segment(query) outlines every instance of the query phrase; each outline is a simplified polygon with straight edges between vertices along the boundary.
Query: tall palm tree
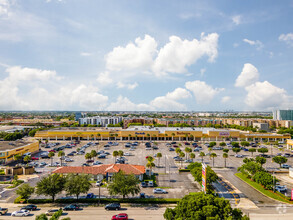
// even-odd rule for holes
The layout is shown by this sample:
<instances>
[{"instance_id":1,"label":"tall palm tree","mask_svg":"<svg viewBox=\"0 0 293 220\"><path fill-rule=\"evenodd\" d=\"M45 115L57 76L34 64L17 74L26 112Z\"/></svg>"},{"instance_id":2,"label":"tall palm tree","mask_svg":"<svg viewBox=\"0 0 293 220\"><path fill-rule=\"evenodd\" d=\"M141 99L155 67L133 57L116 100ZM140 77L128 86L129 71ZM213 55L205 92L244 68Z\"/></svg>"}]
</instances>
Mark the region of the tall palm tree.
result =
<instances>
[{"instance_id":1,"label":"tall palm tree","mask_svg":"<svg viewBox=\"0 0 293 220\"><path fill-rule=\"evenodd\" d=\"M151 138L150 137L150 134L148 132L147 137Z\"/></svg>"},{"instance_id":2,"label":"tall palm tree","mask_svg":"<svg viewBox=\"0 0 293 220\"><path fill-rule=\"evenodd\" d=\"M223 157L225 161L225 169L226 167L226 159L228 158L228 154L227 153L223 153Z\"/></svg>"},{"instance_id":3,"label":"tall palm tree","mask_svg":"<svg viewBox=\"0 0 293 220\"><path fill-rule=\"evenodd\" d=\"M188 140L188 136L189 136L186 132L185 137L187 142Z\"/></svg>"},{"instance_id":4,"label":"tall palm tree","mask_svg":"<svg viewBox=\"0 0 293 220\"><path fill-rule=\"evenodd\" d=\"M185 153L181 151L179 155L180 159L181 157L180 163L181 161L181 168L182 166L182 161L185 156Z\"/></svg>"},{"instance_id":5,"label":"tall palm tree","mask_svg":"<svg viewBox=\"0 0 293 220\"><path fill-rule=\"evenodd\" d=\"M100 137L102 135L99 133L97 133L97 136Z\"/></svg>"},{"instance_id":6,"label":"tall palm tree","mask_svg":"<svg viewBox=\"0 0 293 220\"><path fill-rule=\"evenodd\" d=\"M172 133L172 141L174 141L174 139L175 133Z\"/></svg>"},{"instance_id":7,"label":"tall palm tree","mask_svg":"<svg viewBox=\"0 0 293 220\"><path fill-rule=\"evenodd\" d=\"M115 162L116 164L116 159L119 154L118 155L118 151L113 151L113 157L115 158Z\"/></svg>"},{"instance_id":8,"label":"tall palm tree","mask_svg":"<svg viewBox=\"0 0 293 220\"><path fill-rule=\"evenodd\" d=\"M55 155L55 153L53 152L49 152L48 156L51 160L51 166L53 163L53 158Z\"/></svg>"},{"instance_id":9,"label":"tall palm tree","mask_svg":"<svg viewBox=\"0 0 293 220\"><path fill-rule=\"evenodd\" d=\"M204 152L200 152L199 156L202 158L202 164L203 162L203 158L205 155L205 153Z\"/></svg>"},{"instance_id":10,"label":"tall palm tree","mask_svg":"<svg viewBox=\"0 0 293 220\"><path fill-rule=\"evenodd\" d=\"M191 133L190 138L192 140L194 140L194 137Z\"/></svg>"},{"instance_id":11,"label":"tall palm tree","mask_svg":"<svg viewBox=\"0 0 293 220\"><path fill-rule=\"evenodd\" d=\"M62 165L63 156L66 154L62 151L59 151L58 153L58 157L60 157L61 163L61 167Z\"/></svg>"},{"instance_id":12,"label":"tall palm tree","mask_svg":"<svg viewBox=\"0 0 293 220\"><path fill-rule=\"evenodd\" d=\"M213 168L214 166L214 158L218 156L217 155L216 153L211 153L210 157L212 158L213 162Z\"/></svg>"},{"instance_id":13,"label":"tall palm tree","mask_svg":"<svg viewBox=\"0 0 293 220\"><path fill-rule=\"evenodd\" d=\"M194 158L195 158L195 154L194 153L190 153L190 158L192 159L192 163Z\"/></svg>"},{"instance_id":14,"label":"tall palm tree","mask_svg":"<svg viewBox=\"0 0 293 220\"><path fill-rule=\"evenodd\" d=\"M162 157L162 153L158 152L160 153L157 153L156 157L158 158L159 162L159 167L160 165L160 158Z\"/></svg>"},{"instance_id":15,"label":"tall palm tree","mask_svg":"<svg viewBox=\"0 0 293 220\"><path fill-rule=\"evenodd\" d=\"M166 139L168 135L169 134L165 134L165 142L166 140Z\"/></svg>"},{"instance_id":16,"label":"tall palm tree","mask_svg":"<svg viewBox=\"0 0 293 220\"><path fill-rule=\"evenodd\" d=\"M188 155L188 154L192 152L192 149L188 147L185 148L186 156L186 160Z\"/></svg>"},{"instance_id":17,"label":"tall palm tree","mask_svg":"<svg viewBox=\"0 0 293 220\"><path fill-rule=\"evenodd\" d=\"M150 169L149 176L151 177L152 172L152 168L156 166L155 165L154 163L149 161L146 165L146 167Z\"/></svg>"},{"instance_id":18,"label":"tall palm tree","mask_svg":"<svg viewBox=\"0 0 293 220\"><path fill-rule=\"evenodd\" d=\"M129 142L132 135L130 133L128 136L128 137Z\"/></svg>"},{"instance_id":19,"label":"tall palm tree","mask_svg":"<svg viewBox=\"0 0 293 220\"><path fill-rule=\"evenodd\" d=\"M121 157L124 155L124 152L121 150L118 151L118 156Z\"/></svg>"},{"instance_id":20,"label":"tall palm tree","mask_svg":"<svg viewBox=\"0 0 293 220\"><path fill-rule=\"evenodd\" d=\"M115 142L117 139L118 135L119 134L115 133Z\"/></svg>"}]
</instances>

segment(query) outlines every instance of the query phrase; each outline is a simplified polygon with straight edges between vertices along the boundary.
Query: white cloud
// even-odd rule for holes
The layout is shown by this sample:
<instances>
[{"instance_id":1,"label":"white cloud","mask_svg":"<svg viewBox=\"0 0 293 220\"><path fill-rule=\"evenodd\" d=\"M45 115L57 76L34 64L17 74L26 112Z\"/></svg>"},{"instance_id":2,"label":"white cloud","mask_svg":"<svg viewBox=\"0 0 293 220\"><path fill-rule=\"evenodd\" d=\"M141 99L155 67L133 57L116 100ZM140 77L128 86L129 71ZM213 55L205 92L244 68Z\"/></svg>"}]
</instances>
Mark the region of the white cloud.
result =
<instances>
[{"instance_id":1,"label":"white cloud","mask_svg":"<svg viewBox=\"0 0 293 220\"><path fill-rule=\"evenodd\" d=\"M130 90L131 90L135 89L138 85L138 83L136 82L132 84L122 83L124 82L118 82L117 85L118 88L126 88Z\"/></svg>"},{"instance_id":2,"label":"white cloud","mask_svg":"<svg viewBox=\"0 0 293 220\"><path fill-rule=\"evenodd\" d=\"M248 44L256 47L258 51L259 50L262 49L264 46L262 42L258 40L254 41L253 40L243 39L243 42L248 43Z\"/></svg>"},{"instance_id":3,"label":"white cloud","mask_svg":"<svg viewBox=\"0 0 293 220\"><path fill-rule=\"evenodd\" d=\"M172 73L183 73L187 72L186 67L194 63L203 56L208 56L210 62L214 61L218 54L218 49L217 51L218 43L218 39L219 35L217 33L213 33L206 36L202 33L200 40L194 39L191 41L187 40L183 40L179 37L175 36L171 36L168 43L162 48L160 50L154 64L153 69L157 76L163 75L167 73L167 72Z\"/></svg>"},{"instance_id":4,"label":"white cloud","mask_svg":"<svg viewBox=\"0 0 293 220\"><path fill-rule=\"evenodd\" d=\"M207 104L211 102L215 95L217 95L219 92L224 91L224 88L213 88L212 86L208 85L203 81L195 80L197 81L190 81L185 83L185 87L189 90L193 92L193 94L195 97L198 104Z\"/></svg>"},{"instance_id":5,"label":"white cloud","mask_svg":"<svg viewBox=\"0 0 293 220\"><path fill-rule=\"evenodd\" d=\"M240 24L242 19L241 15L236 15L232 17L232 20L235 25L239 25Z\"/></svg>"},{"instance_id":6,"label":"white cloud","mask_svg":"<svg viewBox=\"0 0 293 220\"><path fill-rule=\"evenodd\" d=\"M170 92L169 92L166 94L166 98L174 100L183 99L185 99L191 97L191 96L190 92L183 88L176 88L174 91Z\"/></svg>"},{"instance_id":7,"label":"white cloud","mask_svg":"<svg viewBox=\"0 0 293 220\"><path fill-rule=\"evenodd\" d=\"M207 69L203 68L201 69L200 70L200 76L203 77L206 71L206 70Z\"/></svg>"},{"instance_id":8,"label":"white cloud","mask_svg":"<svg viewBox=\"0 0 293 220\"><path fill-rule=\"evenodd\" d=\"M0 16L4 15L8 15L10 6L10 2L7 0L0 0Z\"/></svg>"},{"instance_id":9,"label":"white cloud","mask_svg":"<svg viewBox=\"0 0 293 220\"><path fill-rule=\"evenodd\" d=\"M277 87L266 81L262 82L257 82L245 88L247 92L247 95L245 99L245 103L256 110L270 109L283 106L286 103L288 103L289 99L285 90Z\"/></svg>"},{"instance_id":10,"label":"white cloud","mask_svg":"<svg viewBox=\"0 0 293 220\"><path fill-rule=\"evenodd\" d=\"M225 96L223 97L222 97L221 101L222 103L226 103L230 101L231 99L231 97L229 96Z\"/></svg>"},{"instance_id":11,"label":"white cloud","mask_svg":"<svg viewBox=\"0 0 293 220\"><path fill-rule=\"evenodd\" d=\"M87 52L81 52L80 55L83 56L92 56L94 54Z\"/></svg>"},{"instance_id":12,"label":"white cloud","mask_svg":"<svg viewBox=\"0 0 293 220\"><path fill-rule=\"evenodd\" d=\"M279 40L282 41L283 41L289 45L289 46L293 46L293 33L290 33L286 34L282 34L279 36Z\"/></svg>"},{"instance_id":13,"label":"white cloud","mask_svg":"<svg viewBox=\"0 0 293 220\"><path fill-rule=\"evenodd\" d=\"M97 79L97 81L99 84L99 86L105 86L109 85L113 83L113 79L111 77L109 72L108 71L100 73Z\"/></svg>"},{"instance_id":14,"label":"white cloud","mask_svg":"<svg viewBox=\"0 0 293 220\"><path fill-rule=\"evenodd\" d=\"M139 69L143 70L147 69L152 65L153 61L153 57L156 53L157 43L154 38L148 35L145 35L144 39L138 38L135 39L135 43L131 42L124 47L119 46L114 48L112 51L105 56L106 62L106 66L108 70L116 71L127 70L139 70Z\"/></svg>"},{"instance_id":15,"label":"white cloud","mask_svg":"<svg viewBox=\"0 0 293 220\"><path fill-rule=\"evenodd\" d=\"M259 75L258 71L256 67L249 63L245 63L243 68L242 71L236 80L235 85L237 87L246 87L258 81Z\"/></svg>"},{"instance_id":16,"label":"white cloud","mask_svg":"<svg viewBox=\"0 0 293 220\"><path fill-rule=\"evenodd\" d=\"M154 110L150 105L146 104L136 104L130 101L127 97L119 96L116 101L117 102L112 102L107 108L107 110L112 111L141 111Z\"/></svg>"}]
</instances>

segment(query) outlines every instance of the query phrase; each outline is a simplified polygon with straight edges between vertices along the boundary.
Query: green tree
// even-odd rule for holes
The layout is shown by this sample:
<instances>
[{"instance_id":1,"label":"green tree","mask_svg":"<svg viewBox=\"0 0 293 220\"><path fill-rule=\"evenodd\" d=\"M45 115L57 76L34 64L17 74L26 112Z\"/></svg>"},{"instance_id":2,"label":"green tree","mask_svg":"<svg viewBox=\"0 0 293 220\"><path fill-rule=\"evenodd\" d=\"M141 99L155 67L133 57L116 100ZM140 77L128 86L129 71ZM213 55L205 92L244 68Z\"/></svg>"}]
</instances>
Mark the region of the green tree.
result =
<instances>
[{"instance_id":1,"label":"green tree","mask_svg":"<svg viewBox=\"0 0 293 220\"><path fill-rule=\"evenodd\" d=\"M238 171L251 177L255 175L255 173L262 171L264 171L264 169L260 166L262 165L258 163L253 161L251 161L246 163L245 163L239 167L238 166Z\"/></svg>"},{"instance_id":2,"label":"green tree","mask_svg":"<svg viewBox=\"0 0 293 220\"><path fill-rule=\"evenodd\" d=\"M181 157L180 163L181 161L181 168L182 166L182 161L185 156L185 153L181 151L179 155L180 159Z\"/></svg>"},{"instance_id":3,"label":"green tree","mask_svg":"<svg viewBox=\"0 0 293 220\"><path fill-rule=\"evenodd\" d=\"M55 153L53 152L49 152L48 156L51 160L51 166L53 163L53 158L55 155Z\"/></svg>"},{"instance_id":4,"label":"green tree","mask_svg":"<svg viewBox=\"0 0 293 220\"><path fill-rule=\"evenodd\" d=\"M118 156L121 157L124 155L124 152L121 150L118 151Z\"/></svg>"},{"instance_id":5,"label":"green tree","mask_svg":"<svg viewBox=\"0 0 293 220\"><path fill-rule=\"evenodd\" d=\"M92 157L90 153L86 153L85 155L85 159L87 160L87 163Z\"/></svg>"},{"instance_id":6,"label":"green tree","mask_svg":"<svg viewBox=\"0 0 293 220\"><path fill-rule=\"evenodd\" d=\"M214 166L214 158L218 156L217 155L216 153L211 153L210 157L212 158L213 164L213 168Z\"/></svg>"},{"instance_id":7,"label":"green tree","mask_svg":"<svg viewBox=\"0 0 293 220\"><path fill-rule=\"evenodd\" d=\"M248 147L250 145L248 141L241 141L240 145L241 143L241 146L246 147Z\"/></svg>"},{"instance_id":8,"label":"green tree","mask_svg":"<svg viewBox=\"0 0 293 220\"><path fill-rule=\"evenodd\" d=\"M23 160L26 164L27 163L31 161L31 156L28 155L24 157Z\"/></svg>"},{"instance_id":9,"label":"green tree","mask_svg":"<svg viewBox=\"0 0 293 220\"><path fill-rule=\"evenodd\" d=\"M203 162L203 158L206 156L204 152L200 152L199 156L202 158L202 164Z\"/></svg>"},{"instance_id":10,"label":"green tree","mask_svg":"<svg viewBox=\"0 0 293 220\"><path fill-rule=\"evenodd\" d=\"M228 153L229 151L230 150L226 148L224 149L223 150L224 153Z\"/></svg>"},{"instance_id":11,"label":"green tree","mask_svg":"<svg viewBox=\"0 0 293 220\"><path fill-rule=\"evenodd\" d=\"M34 193L34 187L32 187L28 184L26 183L17 188L15 192L16 192L16 194L22 197L22 198L27 200L31 195L32 194Z\"/></svg>"},{"instance_id":12,"label":"green tree","mask_svg":"<svg viewBox=\"0 0 293 220\"><path fill-rule=\"evenodd\" d=\"M257 156L255 161L261 165L262 168L263 164L267 163L266 162L266 158L259 156Z\"/></svg>"},{"instance_id":13,"label":"green tree","mask_svg":"<svg viewBox=\"0 0 293 220\"><path fill-rule=\"evenodd\" d=\"M35 219L36 220L48 220L48 216L47 218L46 214L42 213L44 214L37 215Z\"/></svg>"},{"instance_id":14,"label":"green tree","mask_svg":"<svg viewBox=\"0 0 293 220\"><path fill-rule=\"evenodd\" d=\"M251 153L251 156L253 156L253 153L257 151L256 150L255 148L249 148L249 152Z\"/></svg>"},{"instance_id":15,"label":"green tree","mask_svg":"<svg viewBox=\"0 0 293 220\"><path fill-rule=\"evenodd\" d=\"M272 160L274 160L272 161L280 165L280 169L281 167L281 165L287 162L287 158L283 156L275 156L275 158L274 156Z\"/></svg>"},{"instance_id":16,"label":"green tree","mask_svg":"<svg viewBox=\"0 0 293 220\"><path fill-rule=\"evenodd\" d=\"M257 172L253 177L253 180L258 183L262 185L267 189L272 190L274 185L274 177L270 174L264 171L259 171L261 172Z\"/></svg>"},{"instance_id":17,"label":"green tree","mask_svg":"<svg viewBox=\"0 0 293 220\"><path fill-rule=\"evenodd\" d=\"M225 142L221 142L219 145L222 147L225 147L226 145L226 143Z\"/></svg>"},{"instance_id":18,"label":"green tree","mask_svg":"<svg viewBox=\"0 0 293 220\"><path fill-rule=\"evenodd\" d=\"M244 157L243 162L246 163L253 161L256 161L252 158L245 158Z\"/></svg>"},{"instance_id":19,"label":"green tree","mask_svg":"<svg viewBox=\"0 0 293 220\"><path fill-rule=\"evenodd\" d=\"M226 159L228 158L228 154L227 153L223 153L223 157L225 162L225 169L226 167Z\"/></svg>"},{"instance_id":20,"label":"green tree","mask_svg":"<svg viewBox=\"0 0 293 220\"><path fill-rule=\"evenodd\" d=\"M65 154L64 151L59 151L58 153L58 157L60 157L61 165L62 167L62 164L63 158Z\"/></svg>"},{"instance_id":21,"label":"green tree","mask_svg":"<svg viewBox=\"0 0 293 220\"><path fill-rule=\"evenodd\" d=\"M38 195L42 195L51 196L54 203L56 195L60 193L64 189L65 179L62 175L58 174L53 174L46 177L44 177L37 183L36 192Z\"/></svg>"},{"instance_id":22,"label":"green tree","mask_svg":"<svg viewBox=\"0 0 293 220\"><path fill-rule=\"evenodd\" d=\"M113 157L115 158L115 162L116 164L116 159L118 155L118 151L113 151Z\"/></svg>"},{"instance_id":23,"label":"green tree","mask_svg":"<svg viewBox=\"0 0 293 220\"><path fill-rule=\"evenodd\" d=\"M213 147L216 146L216 142L210 142L209 145L209 147Z\"/></svg>"},{"instance_id":24,"label":"green tree","mask_svg":"<svg viewBox=\"0 0 293 220\"><path fill-rule=\"evenodd\" d=\"M195 154L194 153L190 153L190 158L192 159L192 163L194 158L195 158Z\"/></svg>"},{"instance_id":25,"label":"green tree","mask_svg":"<svg viewBox=\"0 0 293 220\"><path fill-rule=\"evenodd\" d=\"M90 155L91 153L91 158L95 158L97 155L97 154L96 150L91 150Z\"/></svg>"},{"instance_id":26,"label":"green tree","mask_svg":"<svg viewBox=\"0 0 293 220\"><path fill-rule=\"evenodd\" d=\"M134 195L139 193L140 191L139 183L140 183L139 179L137 178L133 175L126 175L121 171L119 171L119 172L113 175L112 180L108 185L107 187L110 194L111 195L122 195L123 199L124 198L130 194Z\"/></svg>"},{"instance_id":27,"label":"green tree","mask_svg":"<svg viewBox=\"0 0 293 220\"><path fill-rule=\"evenodd\" d=\"M186 156L186 160L188 155L188 154L192 152L192 149L188 147L185 148Z\"/></svg>"},{"instance_id":28,"label":"green tree","mask_svg":"<svg viewBox=\"0 0 293 220\"><path fill-rule=\"evenodd\" d=\"M240 146L238 142L233 142L230 144L234 147L232 148L239 148Z\"/></svg>"},{"instance_id":29,"label":"green tree","mask_svg":"<svg viewBox=\"0 0 293 220\"><path fill-rule=\"evenodd\" d=\"M268 152L268 149L266 148L260 148L259 147L258 152L263 154Z\"/></svg>"},{"instance_id":30,"label":"green tree","mask_svg":"<svg viewBox=\"0 0 293 220\"><path fill-rule=\"evenodd\" d=\"M90 180L90 176L85 174L77 174L79 175L73 174L68 174L66 177L66 181L64 187L65 191L70 195L75 195L78 200L80 194L83 193L87 193L89 190L91 186Z\"/></svg>"},{"instance_id":31,"label":"green tree","mask_svg":"<svg viewBox=\"0 0 293 220\"><path fill-rule=\"evenodd\" d=\"M242 150L239 148L232 148L232 151L237 154L238 153Z\"/></svg>"},{"instance_id":32,"label":"green tree","mask_svg":"<svg viewBox=\"0 0 293 220\"><path fill-rule=\"evenodd\" d=\"M179 155L181 151L181 149L179 147L175 149L176 154Z\"/></svg>"},{"instance_id":33,"label":"green tree","mask_svg":"<svg viewBox=\"0 0 293 220\"><path fill-rule=\"evenodd\" d=\"M20 154L16 154L18 155L14 155L14 160L18 161L16 162L19 163L21 161L22 157Z\"/></svg>"},{"instance_id":34,"label":"green tree","mask_svg":"<svg viewBox=\"0 0 293 220\"><path fill-rule=\"evenodd\" d=\"M162 158L162 153L158 152L160 153L157 153L156 157L158 158L159 162L158 161L160 167L160 158Z\"/></svg>"},{"instance_id":35,"label":"green tree","mask_svg":"<svg viewBox=\"0 0 293 220\"><path fill-rule=\"evenodd\" d=\"M229 220L235 219L240 220L249 220L248 216L243 216L243 212L239 209L235 209L231 208L229 201L222 198L217 197L212 194L206 194L202 192L197 193L192 193L194 194L184 196L177 204L176 208L167 208L164 214L164 218L168 220L181 219L191 220L196 219L200 220L207 219L214 220L218 219Z\"/></svg>"}]
</instances>

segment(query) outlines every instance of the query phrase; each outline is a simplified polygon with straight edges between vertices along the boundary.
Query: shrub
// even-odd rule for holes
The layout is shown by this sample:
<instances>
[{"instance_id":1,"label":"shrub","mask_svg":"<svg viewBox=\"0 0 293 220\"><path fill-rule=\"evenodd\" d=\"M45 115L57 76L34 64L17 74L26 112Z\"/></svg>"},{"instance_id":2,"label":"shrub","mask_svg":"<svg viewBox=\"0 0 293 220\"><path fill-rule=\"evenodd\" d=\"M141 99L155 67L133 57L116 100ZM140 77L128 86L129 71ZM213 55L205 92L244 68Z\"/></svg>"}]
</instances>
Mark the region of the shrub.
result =
<instances>
[{"instance_id":1,"label":"shrub","mask_svg":"<svg viewBox=\"0 0 293 220\"><path fill-rule=\"evenodd\" d=\"M14 201L15 204L23 203L27 200L24 199L20 196L18 196Z\"/></svg>"},{"instance_id":2,"label":"shrub","mask_svg":"<svg viewBox=\"0 0 293 220\"><path fill-rule=\"evenodd\" d=\"M179 172L190 172L190 169L179 169Z\"/></svg>"}]
</instances>

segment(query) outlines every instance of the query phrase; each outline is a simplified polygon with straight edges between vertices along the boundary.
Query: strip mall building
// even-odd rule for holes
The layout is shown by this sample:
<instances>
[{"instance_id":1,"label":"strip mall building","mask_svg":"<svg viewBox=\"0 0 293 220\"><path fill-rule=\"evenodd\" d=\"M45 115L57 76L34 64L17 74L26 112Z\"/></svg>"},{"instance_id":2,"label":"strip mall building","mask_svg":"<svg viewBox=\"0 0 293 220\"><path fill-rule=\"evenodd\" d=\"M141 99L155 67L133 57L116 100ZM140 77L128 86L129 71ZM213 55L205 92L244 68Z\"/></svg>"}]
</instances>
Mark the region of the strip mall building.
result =
<instances>
[{"instance_id":1,"label":"strip mall building","mask_svg":"<svg viewBox=\"0 0 293 220\"><path fill-rule=\"evenodd\" d=\"M291 138L291 134L284 134L284 135L272 133L259 133L247 132L236 130L229 130L209 128L195 128L187 127L189 128L169 127L147 127L138 126L136 127L131 127L127 129L107 128L103 129L95 128L62 128L45 131L38 131L35 136L37 139L46 140L44 139L55 140L119 140L123 140L127 141L134 140L147 141L145 140L162 141L183 141L187 140L191 141L195 140L200 141L216 141L229 140L238 141L242 140L253 141L284 141Z\"/></svg>"}]
</instances>

